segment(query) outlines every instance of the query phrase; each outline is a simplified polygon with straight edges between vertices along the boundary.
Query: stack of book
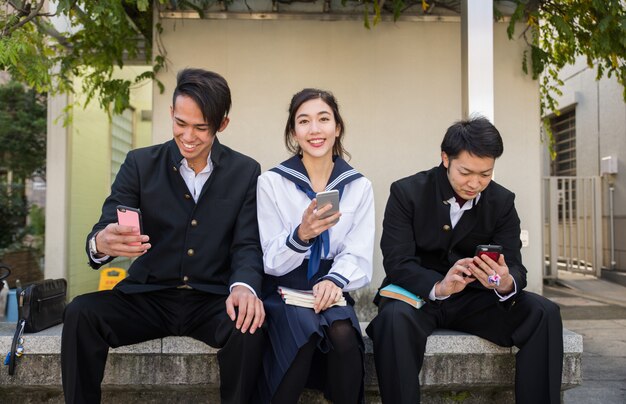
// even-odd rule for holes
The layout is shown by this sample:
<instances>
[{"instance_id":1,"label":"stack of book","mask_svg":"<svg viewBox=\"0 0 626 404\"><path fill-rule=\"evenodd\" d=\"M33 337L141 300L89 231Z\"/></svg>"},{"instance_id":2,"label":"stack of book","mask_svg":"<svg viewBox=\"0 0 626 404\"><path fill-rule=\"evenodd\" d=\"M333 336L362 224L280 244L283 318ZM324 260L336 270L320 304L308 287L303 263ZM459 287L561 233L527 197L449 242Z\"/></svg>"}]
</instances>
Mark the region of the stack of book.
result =
<instances>
[{"instance_id":1,"label":"stack of book","mask_svg":"<svg viewBox=\"0 0 626 404\"><path fill-rule=\"evenodd\" d=\"M300 290L279 286L277 290L283 300L286 304L308 308L313 308L314 306L315 298L312 291L308 291ZM341 296L340 300L332 305L330 306L346 306L346 302L345 297Z\"/></svg>"}]
</instances>

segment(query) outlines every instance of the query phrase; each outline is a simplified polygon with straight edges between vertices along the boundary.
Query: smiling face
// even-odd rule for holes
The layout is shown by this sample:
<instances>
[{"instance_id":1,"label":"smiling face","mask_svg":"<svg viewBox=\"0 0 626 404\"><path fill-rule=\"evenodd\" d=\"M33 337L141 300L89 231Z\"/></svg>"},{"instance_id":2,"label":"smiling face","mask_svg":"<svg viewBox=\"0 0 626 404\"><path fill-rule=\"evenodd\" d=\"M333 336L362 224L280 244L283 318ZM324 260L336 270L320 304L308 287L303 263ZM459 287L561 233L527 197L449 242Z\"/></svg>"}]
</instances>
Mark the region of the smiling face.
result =
<instances>
[{"instance_id":1,"label":"smiling face","mask_svg":"<svg viewBox=\"0 0 626 404\"><path fill-rule=\"evenodd\" d=\"M294 128L292 135L302 150L303 158L332 158L333 145L340 132L340 127L336 122L331 107L318 97L305 102L298 108L295 115Z\"/></svg>"},{"instance_id":2,"label":"smiling face","mask_svg":"<svg viewBox=\"0 0 626 404\"><path fill-rule=\"evenodd\" d=\"M491 157L478 157L465 151L461 151L454 159L450 159L446 153L442 151L442 158L443 164L447 169L447 173L448 179L455 193L462 198L468 200L473 199L488 186L491 180L495 163L495 159Z\"/></svg>"},{"instance_id":3,"label":"smiling face","mask_svg":"<svg viewBox=\"0 0 626 404\"><path fill-rule=\"evenodd\" d=\"M182 155L193 168L196 173L202 170L206 165L209 154L215 137L215 132L209 126L196 102L190 97L183 95L179 95L176 99L173 107L171 107L171 114L173 125L173 136ZM228 118L225 118L217 132L224 130L228 123Z\"/></svg>"}]
</instances>

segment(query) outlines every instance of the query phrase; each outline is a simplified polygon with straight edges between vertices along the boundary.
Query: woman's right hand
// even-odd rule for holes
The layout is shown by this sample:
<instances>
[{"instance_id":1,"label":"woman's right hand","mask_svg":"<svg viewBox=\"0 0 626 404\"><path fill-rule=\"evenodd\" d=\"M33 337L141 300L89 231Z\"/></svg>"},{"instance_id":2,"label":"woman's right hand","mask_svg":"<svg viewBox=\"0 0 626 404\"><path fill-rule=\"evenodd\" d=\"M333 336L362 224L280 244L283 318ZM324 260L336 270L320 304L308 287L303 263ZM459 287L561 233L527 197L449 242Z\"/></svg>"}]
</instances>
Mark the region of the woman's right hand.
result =
<instances>
[{"instance_id":1,"label":"woman's right hand","mask_svg":"<svg viewBox=\"0 0 626 404\"><path fill-rule=\"evenodd\" d=\"M321 219L323 215L333 207L330 204L326 205L319 209L317 209L317 202L314 198L303 214L301 223L298 230L298 237L303 241L307 242L316 237L323 232L336 224L341 216L341 212L338 212L328 217Z\"/></svg>"},{"instance_id":2,"label":"woman's right hand","mask_svg":"<svg viewBox=\"0 0 626 404\"><path fill-rule=\"evenodd\" d=\"M315 298L314 307L313 307L316 314L327 309L340 300L343 295L342 289L337 286L331 281L327 280L323 280L313 286L313 291Z\"/></svg>"}]
</instances>

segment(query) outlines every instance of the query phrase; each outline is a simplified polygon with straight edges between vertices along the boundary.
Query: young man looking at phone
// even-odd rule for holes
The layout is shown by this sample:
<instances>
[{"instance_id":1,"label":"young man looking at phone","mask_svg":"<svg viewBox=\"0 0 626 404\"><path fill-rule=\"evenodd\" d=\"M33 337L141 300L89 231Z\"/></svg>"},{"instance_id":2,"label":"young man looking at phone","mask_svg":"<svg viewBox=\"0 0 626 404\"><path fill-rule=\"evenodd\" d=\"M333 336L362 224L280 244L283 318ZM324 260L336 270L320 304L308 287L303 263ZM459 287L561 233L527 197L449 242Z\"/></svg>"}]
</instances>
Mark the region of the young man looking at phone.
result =
<instances>
[{"instance_id":1,"label":"young man looking at phone","mask_svg":"<svg viewBox=\"0 0 626 404\"><path fill-rule=\"evenodd\" d=\"M263 305L259 298L263 273L262 253L260 248L256 214L256 183L261 169L257 162L219 143L216 134L228 127L231 98L227 82L219 74L199 69L185 69L178 74L171 110L173 125L173 139L165 143L129 152L112 186L111 193L104 203L100 219L86 239L89 263L95 270L117 256L136 257L129 270L129 276L110 291L95 292L76 297L66 308L62 340L62 370L65 399L68 403L100 403L102 381L109 348L175 335L190 336L220 349L218 355L221 385L221 403L248 403L256 384L266 337L262 326L265 316ZM116 209L120 205L140 209L144 234L137 228L118 224Z\"/></svg>"},{"instance_id":2,"label":"young man looking at phone","mask_svg":"<svg viewBox=\"0 0 626 404\"><path fill-rule=\"evenodd\" d=\"M560 391L563 353L562 324L558 306L542 296L522 290L526 287L526 270L521 261L520 222L514 204L514 194L492 180L495 161L503 152L502 138L496 128L485 118L479 117L455 123L446 131L441 147L442 165L395 182L392 186L384 217L381 244L386 277L382 285L395 284L423 298L427 303L418 310L402 301L377 296L375 302L379 307L378 316L370 323L367 332L373 340L376 366L383 403L420 403L418 376L422 365L427 338L435 328L445 328L474 334L502 346L516 346L520 349L516 356L515 398L518 404L560 403ZM476 256L477 245L500 245L503 251L496 262L486 255Z\"/></svg>"}]
</instances>

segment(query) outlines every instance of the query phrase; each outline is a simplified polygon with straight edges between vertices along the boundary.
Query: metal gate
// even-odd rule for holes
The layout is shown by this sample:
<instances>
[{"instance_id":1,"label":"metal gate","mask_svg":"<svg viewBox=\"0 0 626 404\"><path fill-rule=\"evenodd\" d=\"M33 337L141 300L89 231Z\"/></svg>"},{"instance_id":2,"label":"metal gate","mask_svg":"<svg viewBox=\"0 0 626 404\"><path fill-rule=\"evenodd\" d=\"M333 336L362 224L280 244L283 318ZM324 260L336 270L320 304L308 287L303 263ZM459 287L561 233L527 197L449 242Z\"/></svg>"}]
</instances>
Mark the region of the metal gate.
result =
<instances>
[{"instance_id":1,"label":"metal gate","mask_svg":"<svg viewBox=\"0 0 626 404\"><path fill-rule=\"evenodd\" d=\"M558 269L593 275L599 277L601 273L602 257L601 176L585 177L561 176L563 177L544 177L543 182L545 199L543 204L544 242L544 249L543 254L545 258L544 278L551 279L558 279Z\"/></svg>"}]
</instances>

